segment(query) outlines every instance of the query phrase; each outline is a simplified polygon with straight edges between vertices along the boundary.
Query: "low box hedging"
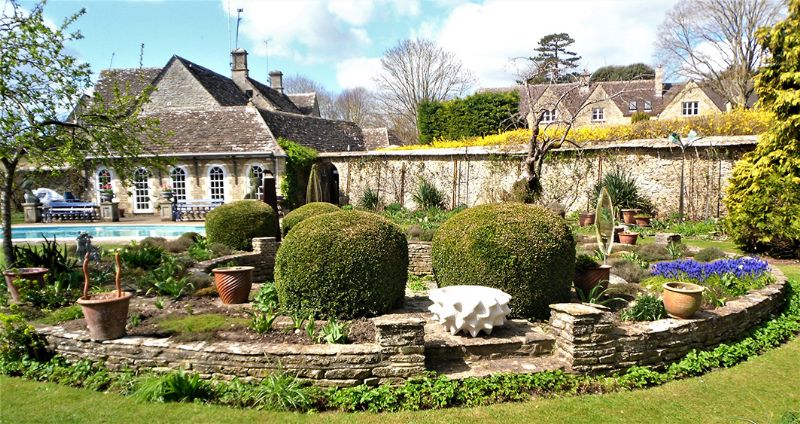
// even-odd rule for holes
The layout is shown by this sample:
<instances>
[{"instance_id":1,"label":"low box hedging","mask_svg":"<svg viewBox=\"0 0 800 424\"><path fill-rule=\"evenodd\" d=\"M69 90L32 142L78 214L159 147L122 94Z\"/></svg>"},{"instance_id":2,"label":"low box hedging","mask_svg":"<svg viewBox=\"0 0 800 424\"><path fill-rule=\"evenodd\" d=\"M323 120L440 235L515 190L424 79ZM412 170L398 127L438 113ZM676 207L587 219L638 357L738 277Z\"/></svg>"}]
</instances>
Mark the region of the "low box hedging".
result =
<instances>
[{"instance_id":1,"label":"low box hedging","mask_svg":"<svg viewBox=\"0 0 800 424\"><path fill-rule=\"evenodd\" d=\"M294 226L283 241L276 255L275 282L282 307L291 312L311 311L320 317L350 319L360 316L381 314L401 304L404 297L408 263L408 248L405 236L400 228L384 218L372 213L352 210L317 215L307 219Z\"/></svg>"},{"instance_id":2,"label":"low box hedging","mask_svg":"<svg viewBox=\"0 0 800 424\"><path fill-rule=\"evenodd\" d=\"M511 295L511 315L517 317L546 319L550 314L549 304L569 301L575 262L575 242L565 221L543 207L519 203L485 204L470 208L454 216L440 227L434 237L432 247L432 258L433 270L440 287L456 285L481 285L498 288Z\"/></svg>"},{"instance_id":3,"label":"low box hedging","mask_svg":"<svg viewBox=\"0 0 800 424\"><path fill-rule=\"evenodd\" d=\"M338 206L325 202L310 202L288 213L281 222L282 233L284 236L296 225L307 218L324 213L336 212L340 210Z\"/></svg>"},{"instance_id":4,"label":"low box hedging","mask_svg":"<svg viewBox=\"0 0 800 424\"><path fill-rule=\"evenodd\" d=\"M252 237L273 237L277 235L277 215L273 208L265 203L257 200L242 200L219 206L207 214L205 223L207 240L209 244L214 243L220 243L237 250L252 250Z\"/></svg>"}]
</instances>

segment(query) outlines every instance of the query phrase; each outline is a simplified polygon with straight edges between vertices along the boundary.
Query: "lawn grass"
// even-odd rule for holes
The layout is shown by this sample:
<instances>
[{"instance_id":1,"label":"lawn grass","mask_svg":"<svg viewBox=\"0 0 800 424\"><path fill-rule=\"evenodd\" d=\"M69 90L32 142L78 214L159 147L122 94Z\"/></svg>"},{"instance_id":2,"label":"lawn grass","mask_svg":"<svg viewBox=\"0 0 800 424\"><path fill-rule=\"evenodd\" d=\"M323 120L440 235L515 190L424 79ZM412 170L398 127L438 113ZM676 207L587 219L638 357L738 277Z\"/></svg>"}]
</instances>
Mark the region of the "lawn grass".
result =
<instances>
[{"instance_id":1,"label":"lawn grass","mask_svg":"<svg viewBox=\"0 0 800 424\"><path fill-rule=\"evenodd\" d=\"M700 377L672 382L660 387L630 392L537 400L521 403L509 403L483 407L380 414L359 413L355 414L331 413L312 414L276 413L193 404L169 404L139 403L115 394L104 394L47 383L40 383L14 378L0 377L0 422L29 423L145 423L149 422L170 423L237 423L249 421L264 422L341 422L350 424L371 422L394 423L510 422L573 423L629 422L634 423L720 423L741 422L776 423L787 411L800 411L800 387L797 382L796 365L800 360L800 338L732 368L715 371Z\"/></svg>"}]
</instances>

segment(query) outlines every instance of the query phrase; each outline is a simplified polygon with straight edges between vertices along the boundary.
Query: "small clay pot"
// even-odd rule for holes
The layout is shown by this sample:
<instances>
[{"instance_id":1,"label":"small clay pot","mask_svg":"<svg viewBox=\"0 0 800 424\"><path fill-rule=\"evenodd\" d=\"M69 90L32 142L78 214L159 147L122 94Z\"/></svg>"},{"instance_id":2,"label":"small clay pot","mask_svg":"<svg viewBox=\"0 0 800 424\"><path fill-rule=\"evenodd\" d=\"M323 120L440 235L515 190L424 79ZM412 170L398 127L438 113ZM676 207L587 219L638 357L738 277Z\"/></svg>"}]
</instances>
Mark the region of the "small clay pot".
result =
<instances>
[{"instance_id":1,"label":"small clay pot","mask_svg":"<svg viewBox=\"0 0 800 424\"><path fill-rule=\"evenodd\" d=\"M625 232L620 232L618 236L620 244L633 245L635 245L637 241L639 233Z\"/></svg>"},{"instance_id":2,"label":"small clay pot","mask_svg":"<svg viewBox=\"0 0 800 424\"><path fill-rule=\"evenodd\" d=\"M3 271L8 289L13 301L18 302L19 300L19 293L14 283L17 279L23 279L38 282L40 287L44 287L44 275L50 270L47 268L18 268L16 269L10 269Z\"/></svg>"},{"instance_id":3,"label":"small clay pot","mask_svg":"<svg viewBox=\"0 0 800 424\"><path fill-rule=\"evenodd\" d=\"M232 304L247 303L252 284L252 274L254 267L250 266L237 266L233 267L229 267L213 269L216 287L220 298L224 304Z\"/></svg>"},{"instance_id":4,"label":"small clay pot","mask_svg":"<svg viewBox=\"0 0 800 424\"><path fill-rule=\"evenodd\" d=\"M637 209L622 209L621 212L622 212L623 220L625 224L630 224L632 225L636 223L634 216L641 210Z\"/></svg>"},{"instance_id":5,"label":"small clay pot","mask_svg":"<svg viewBox=\"0 0 800 424\"><path fill-rule=\"evenodd\" d=\"M88 299L81 298L76 301L81 306L86 324L88 328L90 336L93 340L110 340L123 337L126 333L125 328L127 321L129 305L133 293L127 292L123 292L121 297L117 297L117 292L115 291L94 295Z\"/></svg>"},{"instance_id":6,"label":"small clay pot","mask_svg":"<svg viewBox=\"0 0 800 424\"><path fill-rule=\"evenodd\" d=\"M592 289L598 285L601 285L603 290L607 290L610 277L610 273L611 265L602 265L597 268L592 268L581 271L576 270L573 283L576 289L580 289L584 294L588 294Z\"/></svg>"},{"instance_id":7,"label":"small clay pot","mask_svg":"<svg viewBox=\"0 0 800 424\"><path fill-rule=\"evenodd\" d=\"M636 217L635 220L636 225L642 227L646 227L650 226L651 218L649 217Z\"/></svg>"},{"instance_id":8,"label":"small clay pot","mask_svg":"<svg viewBox=\"0 0 800 424\"><path fill-rule=\"evenodd\" d=\"M588 213L581 213L579 216L579 225L583 227L593 225L595 220L595 213L590 213L586 212Z\"/></svg>"},{"instance_id":9,"label":"small clay pot","mask_svg":"<svg viewBox=\"0 0 800 424\"><path fill-rule=\"evenodd\" d=\"M674 318L687 319L691 318L700 308L702 301L702 295L705 288L697 284L681 282L668 282L663 285L663 290L662 297L664 306L668 314Z\"/></svg>"}]
</instances>

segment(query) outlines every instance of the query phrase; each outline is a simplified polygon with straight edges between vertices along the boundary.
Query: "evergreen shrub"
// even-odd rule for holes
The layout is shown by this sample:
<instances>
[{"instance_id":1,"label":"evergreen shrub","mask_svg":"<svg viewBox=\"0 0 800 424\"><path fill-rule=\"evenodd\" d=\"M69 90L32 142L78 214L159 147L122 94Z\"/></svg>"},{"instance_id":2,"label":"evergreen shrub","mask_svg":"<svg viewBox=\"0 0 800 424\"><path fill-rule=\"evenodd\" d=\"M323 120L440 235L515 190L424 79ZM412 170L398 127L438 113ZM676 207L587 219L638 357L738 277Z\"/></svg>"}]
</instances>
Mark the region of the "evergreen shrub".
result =
<instances>
[{"instance_id":1,"label":"evergreen shrub","mask_svg":"<svg viewBox=\"0 0 800 424\"><path fill-rule=\"evenodd\" d=\"M576 259L575 242L565 221L541 206L516 203L500 203L476 206L460 212L444 223L435 234L432 246L432 257L434 274L440 286L465 285L482 285L497 288L511 295L511 315L517 317L546 319L550 315L548 304L569 301Z\"/></svg>"},{"instance_id":2,"label":"evergreen shrub","mask_svg":"<svg viewBox=\"0 0 800 424\"><path fill-rule=\"evenodd\" d=\"M207 214L205 227L208 243L220 243L236 250L252 250L252 237L267 237L276 236L277 224L277 215L272 207L258 200L242 200L219 206Z\"/></svg>"},{"instance_id":3,"label":"evergreen shrub","mask_svg":"<svg viewBox=\"0 0 800 424\"><path fill-rule=\"evenodd\" d=\"M402 230L396 225L374 213L352 210L322 214L311 217L294 226L283 241L276 255L275 272L275 283L282 308L290 312L313 311L318 317L348 319L368 315L378 315L400 305L404 297L408 263L408 248L406 238Z\"/></svg>"},{"instance_id":4,"label":"evergreen shrub","mask_svg":"<svg viewBox=\"0 0 800 424\"><path fill-rule=\"evenodd\" d=\"M285 236L291 229L293 227L305 219L321 214L340 211L339 207L330 203L324 202L312 202L293 210L286 215L281 222L282 234Z\"/></svg>"}]
</instances>

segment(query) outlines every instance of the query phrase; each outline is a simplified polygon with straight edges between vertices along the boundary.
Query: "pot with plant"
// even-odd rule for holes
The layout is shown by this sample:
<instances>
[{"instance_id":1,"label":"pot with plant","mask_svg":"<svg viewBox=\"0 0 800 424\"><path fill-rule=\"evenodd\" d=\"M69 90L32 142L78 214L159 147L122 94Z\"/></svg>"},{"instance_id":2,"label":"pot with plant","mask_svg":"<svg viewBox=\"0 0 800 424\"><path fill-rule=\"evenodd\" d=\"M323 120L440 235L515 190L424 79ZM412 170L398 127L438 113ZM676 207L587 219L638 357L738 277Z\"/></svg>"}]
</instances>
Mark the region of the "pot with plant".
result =
<instances>
[{"instance_id":1,"label":"pot with plant","mask_svg":"<svg viewBox=\"0 0 800 424\"><path fill-rule=\"evenodd\" d=\"M668 282L663 285L662 299L667 313L674 318L687 319L691 318L700 308L702 301L704 287L696 284L683 282Z\"/></svg>"},{"instance_id":2,"label":"pot with plant","mask_svg":"<svg viewBox=\"0 0 800 424\"><path fill-rule=\"evenodd\" d=\"M35 267L33 268L13 268L3 271L5 278L8 291L13 301L18 302L19 300L19 293L14 283L19 280L37 281L40 287L44 287L44 276L50 270L47 268Z\"/></svg>"},{"instance_id":3,"label":"pot with plant","mask_svg":"<svg viewBox=\"0 0 800 424\"><path fill-rule=\"evenodd\" d=\"M623 231L618 234L620 244L635 245L637 241L639 234L635 232Z\"/></svg>"},{"instance_id":4,"label":"pot with plant","mask_svg":"<svg viewBox=\"0 0 800 424\"><path fill-rule=\"evenodd\" d=\"M640 227L646 227L650 226L650 222L652 218L652 216L648 214L644 213L639 213L634 216L635 222L636 225Z\"/></svg>"},{"instance_id":5,"label":"pot with plant","mask_svg":"<svg viewBox=\"0 0 800 424\"><path fill-rule=\"evenodd\" d=\"M174 194L172 190L169 186L164 185L162 188L161 192L161 196L163 200L170 201L172 200Z\"/></svg>"},{"instance_id":6,"label":"pot with plant","mask_svg":"<svg viewBox=\"0 0 800 424\"><path fill-rule=\"evenodd\" d=\"M211 271L214 273L215 284L220 298L224 304L233 304L246 303L252 286L252 275L254 267L250 266L233 266L231 267L216 268Z\"/></svg>"},{"instance_id":7,"label":"pot with plant","mask_svg":"<svg viewBox=\"0 0 800 424\"><path fill-rule=\"evenodd\" d=\"M635 216L640 212L640 209L621 209L622 217L623 217L623 221L625 224L629 224L631 225L636 224Z\"/></svg>"},{"instance_id":8,"label":"pot with plant","mask_svg":"<svg viewBox=\"0 0 800 424\"><path fill-rule=\"evenodd\" d=\"M81 306L90 336L94 340L109 340L124 337L130 301L132 293L122 291L120 282L121 266L119 252L115 252L115 281L116 291L108 292L91 295L89 293L90 284L88 267L89 261L89 252L85 255L83 263L84 283L83 296L76 302Z\"/></svg>"},{"instance_id":9,"label":"pot with plant","mask_svg":"<svg viewBox=\"0 0 800 424\"><path fill-rule=\"evenodd\" d=\"M591 191L587 191L587 196L586 211L579 214L579 225L583 227L593 225L595 220L595 212L589 210L591 203Z\"/></svg>"},{"instance_id":10,"label":"pot with plant","mask_svg":"<svg viewBox=\"0 0 800 424\"><path fill-rule=\"evenodd\" d=\"M584 293L590 293L597 285L601 286L603 291L607 289L610 276L610 272L611 266L607 265L602 265L596 261L593 257L585 254L581 254L576 257L575 274L573 283L576 289Z\"/></svg>"}]
</instances>

